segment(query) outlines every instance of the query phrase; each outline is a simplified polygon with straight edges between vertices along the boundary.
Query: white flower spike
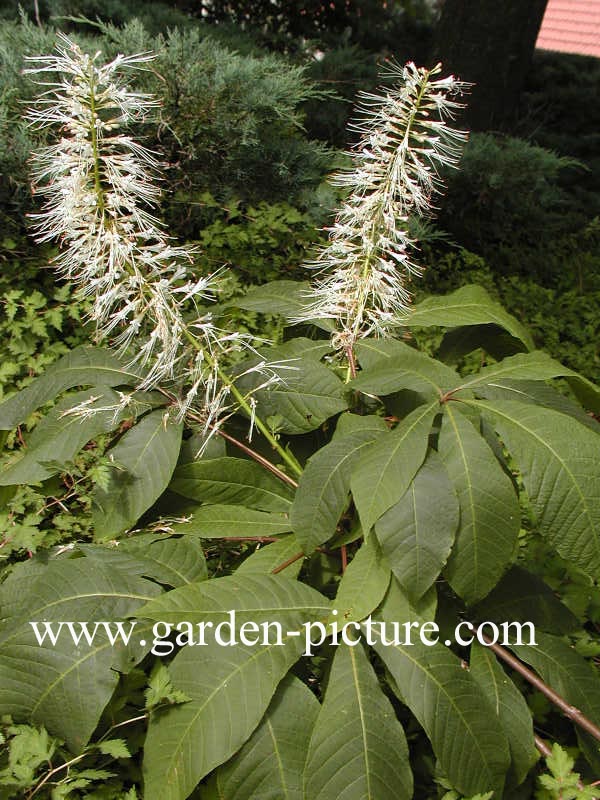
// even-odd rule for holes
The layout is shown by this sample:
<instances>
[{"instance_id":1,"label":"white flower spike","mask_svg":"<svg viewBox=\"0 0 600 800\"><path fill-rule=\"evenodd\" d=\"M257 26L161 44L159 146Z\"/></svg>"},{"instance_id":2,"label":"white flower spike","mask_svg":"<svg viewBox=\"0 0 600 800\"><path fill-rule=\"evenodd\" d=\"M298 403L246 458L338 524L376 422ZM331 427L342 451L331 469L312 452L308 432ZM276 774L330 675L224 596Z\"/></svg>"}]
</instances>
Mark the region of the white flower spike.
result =
<instances>
[{"instance_id":1,"label":"white flower spike","mask_svg":"<svg viewBox=\"0 0 600 800\"><path fill-rule=\"evenodd\" d=\"M333 183L348 189L349 193L329 231L329 242L310 266L321 271L308 294L306 307L297 321L325 318L335 320L337 329L331 341L336 349L349 351L359 339L373 335L382 337L406 321L410 309L411 297L408 287L413 276L423 271L413 260L415 245L408 232L409 217L413 214L428 216L432 213L432 197L441 191L440 166L457 166L468 133L450 128L447 124L464 105L454 99L466 92L469 85L450 77L439 79L440 64L429 70L409 64L402 68L393 64L387 74L397 82L382 95L366 94L361 95L360 120L354 127L362 135L359 144L350 155L353 167L334 176Z\"/></svg>"},{"instance_id":2,"label":"white flower spike","mask_svg":"<svg viewBox=\"0 0 600 800\"><path fill-rule=\"evenodd\" d=\"M65 35L60 35L56 54L28 59L35 64L25 72L50 77L37 80L45 89L27 116L31 125L38 128L52 127L61 133L58 141L34 155L34 185L45 201L42 212L32 215L38 242L57 240L63 245L55 263L60 273L75 284L81 295L93 298L90 316L96 325L97 341L107 340L130 358L130 366L137 365L143 377L138 388L167 387L179 396L179 419L191 408L204 419L207 430L216 424L231 389L221 379L219 365L223 354L249 346L248 337L216 328L210 313L200 311L198 301L213 300L220 274L197 278L190 273L191 250L174 245L150 210L161 194L156 182L160 165L154 154L126 134L128 124L143 119L158 103L149 95L132 91L122 71L144 67L154 56L149 53L118 57L102 65L99 53L90 57Z\"/></svg>"}]
</instances>

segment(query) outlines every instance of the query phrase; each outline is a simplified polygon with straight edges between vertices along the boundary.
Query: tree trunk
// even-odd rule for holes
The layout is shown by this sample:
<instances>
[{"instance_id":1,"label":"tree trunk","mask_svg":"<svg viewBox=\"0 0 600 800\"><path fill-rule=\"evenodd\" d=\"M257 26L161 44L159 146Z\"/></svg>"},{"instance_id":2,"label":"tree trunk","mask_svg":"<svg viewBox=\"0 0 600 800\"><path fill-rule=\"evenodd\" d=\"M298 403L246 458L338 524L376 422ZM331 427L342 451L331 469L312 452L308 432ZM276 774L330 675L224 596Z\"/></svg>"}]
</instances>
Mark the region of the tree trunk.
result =
<instances>
[{"instance_id":1,"label":"tree trunk","mask_svg":"<svg viewBox=\"0 0 600 800\"><path fill-rule=\"evenodd\" d=\"M521 88L530 65L537 37L548 0L445 0L435 35L434 60L442 61L446 73L452 72L464 80L475 84L463 120L474 130L501 129L512 120Z\"/></svg>"}]
</instances>

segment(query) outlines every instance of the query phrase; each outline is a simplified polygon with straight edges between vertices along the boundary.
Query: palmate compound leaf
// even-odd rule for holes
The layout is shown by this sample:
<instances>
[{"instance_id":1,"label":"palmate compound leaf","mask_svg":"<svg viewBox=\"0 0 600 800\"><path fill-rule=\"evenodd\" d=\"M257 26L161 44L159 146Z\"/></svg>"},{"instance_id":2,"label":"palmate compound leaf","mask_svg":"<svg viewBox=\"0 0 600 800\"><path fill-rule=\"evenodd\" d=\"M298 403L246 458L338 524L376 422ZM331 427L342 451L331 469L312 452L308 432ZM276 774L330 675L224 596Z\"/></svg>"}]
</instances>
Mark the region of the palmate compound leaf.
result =
<instances>
[{"instance_id":1,"label":"palmate compound leaf","mask_svg":"<svg viewBox=\"0 0 600 800\"><path fill-rule=\"evenodd\" d=\"M156 410L143 417L134 427L127 431L119 441L108 453L117 464L111 473L107 489L96 485L93 497L93 517L97 540L111 538L134 525L145 511L154 503L167 487L177 462L182 436L182 426L166 419L162 410Z\"/></svg>"},{"instance_id":2,"label":"palmate compound leaf","mask_svg":"<svg viewBox=\"0 0 600 800\"><path fill-rule=\"evenodd\" d=\"M396 717L392 705L383 692L362 645L351 646L341 643L336 650L322 706L312 735L306 768L304 800L409 800L413 794L412 775L408 758L408 750L403 729Z\"/></svg>"},{"instance_id":3,"label":"palmate compound leaf","mask_svg":"<svg viewBox=\"0 0 600 800\"><path fill-rule=\"evenodd\" d=\"M291 489L255 462L243 458L225 457L196 461L179 466L175 471L169 488L182 496L199 502L216 504L239 505L265 511L288 512L294 495Z\"/></svg>"},{"instance_id":4,"label":"palmate compound leaf","mask_svg":"<svg viewBox=\"0 0 600 800\"><path fill-rule=\"evenodd\" d=\"M433 450L428 455L403 497L378 520L375 526L375 533L393 573L410 598L416 602L427 592L439 575L451 550L459 520L459 508L457 496L442 461Z\"/></svg>"},{"instance_id":5,"label":"palmate compound leaf","mask_svg":"<svg viewBox=\"0 0 600 800\"><path fill-rule=\"evenodd\" d=\"M139 376L126 370L116 356L109 351L98 348L83 346L75 349L49 367L43 374L22 390L0 404L0 430L11 430L26 419L34 411L42 405L56 398L58 394L70 388L78 386L100 386L137 385L141 381Z\"/></svg>"},{"instance_id":6,"label":"palmate compound leaf","mask_svg":"<svg viewBox=\"0 0 600 800\"><path fill-rule=\"evenodd\" d=\"M534 511L540 531L563 558L574 563L588 574L595 575L600 569L600 438L576 421L559 412L511 401L467 401L488 415L517 464Z\"/></svg>"},{"instance_id":7,"label":"palmate compound leaf","mask_svg":"<svg viewBox=\"0 0 600 800\"><path fill-rule=\"evenodd\" d=\"M538 759L538 754L535 747L532 715L522 694L501 667L492 651L475 642L471 647L470 656L470 673L483 690L500 721L503 730L507 738L512 762L507 781L514 786L520 785L525 779L529 771Z\"/></svg>"},{"instance_id":8,"label":"palmate compound leaf","mask_svg":"<svg viewBox=\"0 0 600 800\"><path fill-rule=\"evenodd\" d=\"M460 520L455 542L445 572L448 581L459 596L469 603L481 599L496 585L512 558L520 526L520 510L517 496L511 481L474 425L459 412L452 401L446 404L438 446L439 452L458 497L460 512Z\"/></svg>"},{"instance_id":9,"label":"palmate compound leaf","mask_svg":"<svg viewBox=\"0 0 600 800\"><path fill-rule=\"evenodd\" d=\"M245 574L225 577L174 590L165 595L166 604L148 603L139 615L171 623L212 623L215 628L206 628L204 645L186 646L174 659L170 668L173 685L191 698L190 702L156 715L151 721L145 747L145 800L184 800L203 777L232 756L247 740L260 721L279 682L305 649L302 627L305 622L327 619L331 603L314 589L283 576ZM278 632L269 627L267 644L262 630L253 633L246 626L245 635L260 643L253 645L241 644L241 625L264 623L281 623L282 637L278 645ZM223 646L211 637L219 623L229 624L231 609L236 611L236 624L226 628L237 636L236 646ZM230 636L223 627L223 635Z\"/></svg>"},{"instance_id":10,"label":"palmate compound leaf","mask_svg":"<svg viewBox=\"0 0 600 800\"><path fill-rule=\"evenodd\" d=\"M300 479L290 514L290 522L303 551L309 554L319 545L331 538L335 533L341 515L348 504L352 471L373 442L385 433L376 422L372 427L354 431L338 438L319 450L310 458Z\"/></svg>"},{"instance_id":11,"label":"palmate compound leaf","mask_svg":"<svg viewBox=\"0 0 600 800\"><path fill-rule=\"evenodd\" d=\"M232 759L214 772L208 785L202 792L203 800L303 800L303 776L310 738L320 707L315 695L300 681L289 673L280 683L263 719L248 741Z\"/></svg>"},{"instance_id":12,"label":"palmate compound leaf","mask_svg":"<svg viewBox=\"0 0 600 800\"><path fill-rule=\"evenodd\" d=\"M143 656L149 647L139 644L145 630L139 625L127 646L119 637L112 645L101 626L90 646L84 638L76 645L66 629L53 646L49 637L39 646L30 622L39 622L40 633L44 632L43 622L86 622L92 633L95 622L124 620L161 591L156 584L88 558L77 558L53 562L26 581L26 592L20 580L7 581L0 591L0 609L12 612L9 620L5 619L0 630L0 706L3 714L9 714L17 721L44 725L51 734L65 740L70 750L76 754L87 744L117 684L119 672L128 672ZM130 631L130 623L123 622L124 632Z\"/></svg>"},{"instance_id":13,"label":"palmate compound leaf","mask_svg":"<svg viewBox=\"0 0 600 800\"><path fill-rule=\"evenodd\" d=\"M425 458L428 445L428 439L434 419L439 410L439 402L435 402L419 407L402 420L394 431L371 444L352 473L351 486L353 497L358 510L363 530L367 534L378 519L403 496Z\"/></svg>"}]
</instances>

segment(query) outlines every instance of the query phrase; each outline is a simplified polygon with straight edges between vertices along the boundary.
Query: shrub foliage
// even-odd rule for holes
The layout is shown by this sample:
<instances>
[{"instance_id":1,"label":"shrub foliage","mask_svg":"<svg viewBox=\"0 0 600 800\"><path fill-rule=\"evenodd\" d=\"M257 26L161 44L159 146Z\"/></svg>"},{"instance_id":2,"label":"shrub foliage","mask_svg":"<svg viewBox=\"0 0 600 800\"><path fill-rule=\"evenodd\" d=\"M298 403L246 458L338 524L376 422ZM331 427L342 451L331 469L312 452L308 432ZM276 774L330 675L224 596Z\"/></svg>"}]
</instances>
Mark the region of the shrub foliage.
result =
<instances>
[{"instance_id":1,"label":"shrub foliage","mask_svg":"<svg viewBox=\"0 0 600 800\"><path fill-rule=\"evenodd\" d=\"M288 68L279 57L237 56L192 30L153 37L134 22L123 29L102 26L109 53L157 48L156 70L144 73L138 87L162 95L159 134L145 122L132 132L181 162L170 173L165 215L177 232L204 245L198 269L222 257L263 285L223 291L218 305L196 308L189 329L231 330L231 324L276 316L282 340L226 357L218 376L233 399L218 418L182 412L173 384L150 384L141 366L107 348L85 344L68 287L48 297L12 290L3 295L9 328L18 328L23 347L0 375L19 389L0 403L0 430L6 449L0 471L2 582L0 586L0 796L137 800L296 798L300 800L426 798L493 800L531 797L538 749L545 753L549 771L538 787L539 798L592 797L579 778L599 769L600 679L590 658L599 652L587 621L600 622L595 578L600 570L600 388L536 347L530 331L479 285L421 299L389 338L377 338L346 324L354 339L330 337L336 320L306 318L307 282L294 280L318 201L302 206L303 189L318 184L329 154L302 135L299 105L315 95L302 70ZM15 53L4 46L6 110L1 136L17 117L17 95L27 95L18 66L23 52L48 52L52 36L22 23ZM492 649L452 637L457 624L533 622L536 642L512 640ZM21 188L19 215L30 207L24 154L32 144L30 131L18 126L18 147L2 154ZM436 622L440 641L389 641L395 624ZM577 749L580 764L533 735L538 720ZM380 213L370 229L387 282L396 279L377 234L389 222ZM418 157L410 163L413 195L426 208L430 198ZM263 623L280 623L285 635L267 645L246 640ZM343 224L363 210L357 189L326 253L334 260ZM24 225L3 242L8 254L22 247ZM400 263L409 244L403 227L392 242ZM375 129L371 146L383 157L392 150ZM369 175L385 197L387 167ZM460 257L489 278L485 263L463 252ZM559 169L560 160L538 153L545 169ZM366 244L354 229L351 256ZM219 624L236 643L224 644L215 631ZM378 318L382 332L391 321L384 306ZM265 381L264 364L284 379ZM359 297L368 323L371 298ZM132 637L110 640L118 626ZM351 625L352 637L339 637L342 624ZM557 724L550 702L565 716ZM444 265L453 282L454 260Z\"/></svg>"}]
</instances>

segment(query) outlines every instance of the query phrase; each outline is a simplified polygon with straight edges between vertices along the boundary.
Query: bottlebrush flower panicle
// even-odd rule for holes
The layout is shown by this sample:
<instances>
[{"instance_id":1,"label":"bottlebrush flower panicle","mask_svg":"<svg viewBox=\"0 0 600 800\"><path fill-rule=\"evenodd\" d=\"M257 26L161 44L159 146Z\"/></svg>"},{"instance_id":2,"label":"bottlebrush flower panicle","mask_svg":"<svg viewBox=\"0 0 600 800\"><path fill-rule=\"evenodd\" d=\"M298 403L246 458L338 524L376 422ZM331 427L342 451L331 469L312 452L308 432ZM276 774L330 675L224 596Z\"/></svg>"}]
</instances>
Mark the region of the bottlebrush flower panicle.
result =
<instances>
[{"instance_id":1,"label":"bottlebrush flower panicle","mask_svg":"<svg viewBox=\"0 0 600 800\"><path fill-rule=\"evenodd\" d=\"M383 94L362 94L358 121L353 127L362 135L359 144L350 154L353 167L334 176L332 183L348 189L348 195L329 231L329 241L310 266L321 270L309 292L305 309L297 321L328 317L338 324L332 342L337 349L348 349L359 339L371 335L384 336L407 320L411 298L408 287L413 276L421 274L421 268L412 258L417 243L408 234L409 217L414 214L428 216L433 210L432 199L443 188L439 168L457 165L467 133L448 127L447 120L452 120L464 105L456 100L470 86L450 76L439 80L441 64L429 70L408 63L403 69L393 64L387 74L397 82Z\"/></svg>"},{"instance_id":2,"label":"bottlebrush flower panicle","mask_svg":"<svg viewBox=\"0 0 600 800\"><path fill-rule=\"evenodd\" d=\"M155 155L126 133L128 124L143 119L158 103L149 95L133 91L122 71L144 67L154 56L149 53L118 57L102 65L99 53L91 57L65 36L61 34L55 55L31 58L32 67L25 71L34 74L44 90L27 116L33 127L57 129L60 139L34 155L33 177L35 189L45 202L41 212L32 215L37 241L59 240L62 247L55 264L62 275L73 282L81 295L92 298L91 319L95 322L98 342L107 339L141 369L141 390L163 385L179 394L180 418L193 405L210 426L221 413L229 390L219 378L219 363L227 352L249 346L245 335L226 333L217 328L210 313L202 310L199 303L213 299L219 283L219 273L198 278L190 273L192 250L174 244L150 209L161 194L156 182L160 165Z\"/></svg>"}]
</instances>

